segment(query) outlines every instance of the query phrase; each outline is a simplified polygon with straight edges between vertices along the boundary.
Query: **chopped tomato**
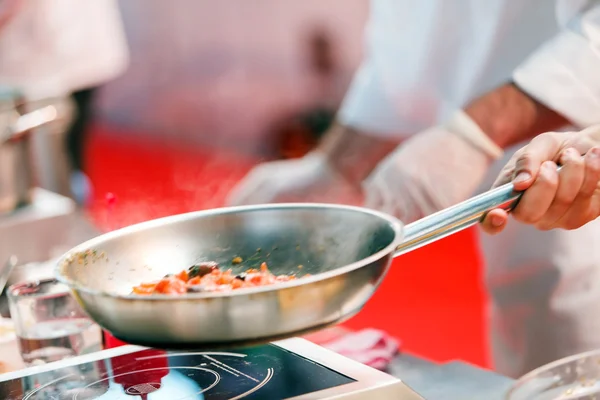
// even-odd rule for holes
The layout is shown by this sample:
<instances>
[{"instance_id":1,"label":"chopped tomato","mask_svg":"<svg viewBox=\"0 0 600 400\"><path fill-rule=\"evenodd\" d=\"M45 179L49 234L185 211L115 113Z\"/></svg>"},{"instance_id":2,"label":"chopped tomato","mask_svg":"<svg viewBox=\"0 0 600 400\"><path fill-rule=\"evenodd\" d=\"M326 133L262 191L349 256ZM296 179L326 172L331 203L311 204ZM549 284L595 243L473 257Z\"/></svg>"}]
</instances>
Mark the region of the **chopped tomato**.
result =
<instances>
[{"instance_id":1,"label":"chopped tomato","mask_svg":"<svg viewBox=\"0 0 600 400\"><path fill-rule=\"evenodd\" d=\"M233 279L235 278L231 276L232 275L226 273L226 274L221 275L217 280L216 283L220 285L223 285L230 284Z\"/></svg>"},{"instance_id":2,"label":"chopped tomato","mask_svg":"<svg viewBox=\"0 0 600 400\"><path fill-rule=\"evenodd\" d=\"M225 291L248 287L255 287L268 285L280 282L285 282L296 279L296 275L275 275L270 272L266 263L262 263L259 270L255 269L249 269L235 276L230 269L222 271L215 262L204 262L204 263L195 265L174 275L170 275L156 282L143 283L133 288L133 293L141 295L150 295L155 293L168 294L183 294L189 292L200 292Z\"/></svg>"},{"instance_id":3,"label":"chopped tomato","mask_svg":"<svg viewBox=\"0 0 600 400\"><path fill-rule=\"evenodd\" d=\"M167 287L166 291L163 293L168 294L182 294L187 293L187 285L181 280L174 280L170 282L170 283Z\"/></svg>"},{"instance_id":4,"label":"chopped tomato","mask_svg":"<svg viewBox=\"0 0 600 400\"><path fill-rule=\"evenodd\" d=\"M170 277L160 280L156 285L154 289L154 293L170 294L179 293L187 293L187 288L185 282L175 277Z\"/></svg>"},{"instance_id":5,"label":"chopped tomato","mask_svg":"<svg viewBox=\"0 0 600 400\"><path fill-rule=\"evenodd\" d=\"M244 283L245 282L240 279L234 279L231 284L233 290L234 289L235 289L243 287Z\"/></svg>"},{"instance_id":6,"label":"chopped tomato","mask_svg":"<svg viewBox=\"0 0 600 400\"><path fill-rule=\"evenodd\" d=\"M187 280L188 285L199 285L201 282L201 278L198 276L193 278L188 281Z\"/></svg>"},{"instance_id":7,"label":"chopped tomato","mask_svg":"<svg viewBox=\"0 0 600 400\"><path fill-rule=\"evenodd\" d=\"M186 270L184 270L175 276L179 279L185 282L187 282L189 279L188 271Z\"/></svg>"},{"instance_id":8,"label":"chopped tomato","mask_svg":"<svg viewBox=\"0 0 600 400\"><path fill-rule=\"evenodd\" d=\"M144 284L133 288L133 293L142 295L147 294L152 294L154 291L155 285L153 284Z\"/></svg>"},{"instance_id":9,"label":"chopped tomato","mask_svg":"<svg viewBox=\"0 0 600 400\"><path fill-rule=\"evenodd\" d=\"M161 280L155 285L155 292L160 293L164 293L169 285L170 281L170 279L166 278Z\"/></svg>"}]
</instances>

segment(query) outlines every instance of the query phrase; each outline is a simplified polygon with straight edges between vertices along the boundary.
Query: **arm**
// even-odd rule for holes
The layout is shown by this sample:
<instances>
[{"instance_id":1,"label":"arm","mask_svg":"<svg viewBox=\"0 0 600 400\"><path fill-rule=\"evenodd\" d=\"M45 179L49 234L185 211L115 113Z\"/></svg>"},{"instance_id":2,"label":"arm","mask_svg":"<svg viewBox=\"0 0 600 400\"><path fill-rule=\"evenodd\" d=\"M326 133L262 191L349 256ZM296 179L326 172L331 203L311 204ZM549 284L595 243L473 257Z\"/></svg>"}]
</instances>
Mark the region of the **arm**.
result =
<instances>
[{"instance_id":1,"label":"arm","mask_svg":"<svg viewBox=\"0 0 600 400\"><path fill-rule=\"evenodd\" d=\"M265 163L254 168L229 194L227 204L234 205L297 201L339 202L358 204L363 203L362 182L383 158L395 148L400 141L397 136L398 129L408 132L415 132L409 127L404 127L390 101L371 60L367 57L355 75L334 124L329 130L316 149L301 159Z\"/></svg>"},{"instance_id":2,"label":"arm","mask_svg":"<svg viewBox=\"0 0 600 400\"><path fill-rule=\"evenodd\" d=\"M514 82L500 87L478 98L466 107L465 111L492 141L502 148L507 148L515 144L531 139L541 133L558 129L570 123L566 118L537 101L523 91Z\"/></svg>"},{"instance_id":3,"label":"arm","mask_svg":"<svg viewBox=\"0 0 600 400\"><path fill-rule=\"evenodd\" d=\"M323 154L331 167L337 171L349 182L357 186L367 177L380 161L398 145L398 141L382 138L375 135L368 135L363 131L354 129L336 122L334 126L330 129L317 147L316 152Z\"/></svg>"},{"instance_id":4,"label":"arm","mask_svg":"<svg viewBox=\"0 0 600 400\"><path fill-rule=\"evenodd\" d=\"M508 128L488 114L491 122L488 126L490 137L500 135L499 143L513 140L513 136L523 138L532 133L554 130L568 119L573 125L583 127L600 123L600 17L600 5L598 1L585 1L575 2L564 0L558 2L558 14L563 30L543 46L514 72L514 79L523 92L527 92L534 105L530 106L516 95L514 101L521 103L526 117L516 117L526 129ZM600 129L597 125L581 132L565 133L550 132L537 137L514 156L504 168L495 185L499 185L513 181L517 190L527 190L514 213L516 219L533 224L542 229L559 228L574 229L596 218L599 212L596 196L600 166L598 159L600 140ZM483 228L492 234L502 230L507 220L507 214L500 210L495 210L484 220ZM483 107L472 107L475 119L486 114ZM564 164L560 174L556 174L555 163Z\"/></svg>"},{"instance_id":5,"label":"arm","mask_svg":"<svg viewBox=\"0 0 600 400\"><path fill-rule=\"evenodd\" d=\"M476 99L466 106L465 112L497 146L504 148L531 139L541 133L558 129L570 123L585 126L600 122L600 117L582 116L579 110L580 104L577 100L585 96L582 92L587 90L586 82L594 79L581 78L584 82L570 82L564 75L569 75L548 61L547 53L553 53L552 47L544 46L539 55L535 55L516 71L514 82L506 84ZM349 171L344 175L350 175L354 181L365 178L374 168L378 161L391 151L396 142L385 139L387 135L403 122L394 120L395 113L392 109L373 67L367 58L357 74L340 113L340 123L331 130L319 148L339 171ZM566 31L553 40L564 58L569 61L573 55L567 52L569 47L574 46L585 52L593 33L592 27L600 25L600 6L597 1L586 1L574 6L572 0L561 0L557 8ZM590 32L589 38L580 33L573 33L573 27L567 28L575 20L581 20L579 32ZM361 165L351 165L357 161L354 156L363 152L367 155ZM600 64L597 60L597 68L589 68L600 77ZM566 43L562 36L568 36L573 43ZM579 76L583 72L574 68ZM548 78L543 78L544 70Z\"/></svg>"},{"instance_id":6,"label":"arm","mask_svg":"<svg viewBox=\"0 0 600 400\"><path fill-rule=\"evenodd\" d=\"M473 194L491 164L505 148L570 123L582 127L600 124L600 22L600 4L597 0L576 2L565 0L560 10L565 29L537 51L513 73L513 83L508 83L474 100L449 120L441 126L432 128L412 138L396 150L381 163L366 181L367 206L391 213L408 222L457 203ZM582 186L583 177L590 172L590 182L595 182L592 138L580 134L581 140L574 153L567 148L575 145L565 140L565 135L544 135L518 154L505 171L506 177L498 183L514 180L517 190L529 189L513 213L518 220L546 229L557 227L573 228L581 224L582 220L561 220L559 214L566 213L579 195L586 197L589 193ZM495 210L490 216L500 216L500 230L504 225L507 214L497 215L501 210ZM557 175L556 164L568 164ZM593 206L585 217L594 216ZM484 228L490 227L490 220L486 220ZM591 155L582 157L589 150Z\"/></svg>"},{"instance_id":7,"label":"arm","mask_svg":"<svg viewBox=\"0 0 600 400\"><path fill-rule=\"evenodd\" d=\"M321 141L316 151L325 156L331 166L353 184L357 186L369 175L379 162L399 144L397 137L397 129L403 125L397 119L396 112L388 98L372 60L366 58L355 75L337 117L337 121Z\"/></svg>"},{"instance_id":8,"label":"arm","mask_svg":"<svg viewBox=\"0 0 600 400\"><path fill-rule=\"evenodd\" d=\"M557 2L559 21L564 28L560 33L545 44L514 72L513 83L507 84L477 99L467 106L465 110L471 117L494 142L504 148L522 141L531 139L541 133L556 130L568 124L585 127L600 123L600 33L600 5L597 0L574 2L570 0L562 0Z\"/></svg>"}]
</instances>

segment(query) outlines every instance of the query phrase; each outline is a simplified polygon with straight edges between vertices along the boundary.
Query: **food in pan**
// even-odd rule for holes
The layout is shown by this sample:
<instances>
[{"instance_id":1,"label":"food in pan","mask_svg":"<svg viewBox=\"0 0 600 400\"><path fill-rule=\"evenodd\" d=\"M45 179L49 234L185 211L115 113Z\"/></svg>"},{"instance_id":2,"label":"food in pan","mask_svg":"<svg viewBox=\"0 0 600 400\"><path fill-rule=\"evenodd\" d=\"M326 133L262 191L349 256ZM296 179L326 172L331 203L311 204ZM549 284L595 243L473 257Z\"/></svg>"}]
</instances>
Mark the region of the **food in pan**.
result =
<instances>
[{"instance_id":1,"label":"food in pan","mask_svg":"<svg viewBox=\"0 0 600 400\"><path fill-rule=\"evenodd\" d=\"M188 293L228 291L243 288L264 286L297 279L296 275L275 275L270 272L266 263L262 263L260 269L249 269L242 273L235 275L230 269L222 270L216 262L204 262L192 266L186 270L184 270L175 275L168 275L158 281L143 283L133 288L133 294L141 295L164 294L178 295Z\"/></svg>"}]
</instances>

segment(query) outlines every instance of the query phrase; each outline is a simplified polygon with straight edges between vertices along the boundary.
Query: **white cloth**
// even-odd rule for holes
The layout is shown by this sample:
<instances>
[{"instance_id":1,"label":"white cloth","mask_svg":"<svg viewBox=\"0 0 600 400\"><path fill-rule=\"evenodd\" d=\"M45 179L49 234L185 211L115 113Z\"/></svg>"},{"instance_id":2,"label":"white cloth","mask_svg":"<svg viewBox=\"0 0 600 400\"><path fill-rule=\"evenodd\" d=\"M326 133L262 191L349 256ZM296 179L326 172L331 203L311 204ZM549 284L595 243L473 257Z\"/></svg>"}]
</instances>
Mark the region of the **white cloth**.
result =
<instances>
[{"instance_id":1,"label":"white cloth","mask_svg":"<svg viewBox=\"0 0 600 400\"><path fill-rule=\"evenodd\" d=\"M124 33L116 0L19 0L22 2L16 12L0 30L0 85L18 87L31 99L58 96L104 83L116 77L124 71L128 62L128 55Z\"/></svg>"},{"instance_id":2,"label":"white cloth","mask_svg":"<svg viewBox=\"0 0 600 400\"><path fill-rule=\"evenodd\" d=\"M407 0L373 0L364 61L338 115L344 123L374 135L405 137L439 124L474 98L514 78L517 84L536 98L582 126L600 122L600 1L566 0L553 2L545 0L424 0L416 2ZM593 250L593 243L600 239L600 220L575 231L541 232L511 221L506 233L496 237L485 237L483 246L487 262L486 280L492 297L491 334L496 366L500 372L514 376L561 356L600 347L600 338L593 327L600 319L600 251Z\"/></svg>"}]
</instances>

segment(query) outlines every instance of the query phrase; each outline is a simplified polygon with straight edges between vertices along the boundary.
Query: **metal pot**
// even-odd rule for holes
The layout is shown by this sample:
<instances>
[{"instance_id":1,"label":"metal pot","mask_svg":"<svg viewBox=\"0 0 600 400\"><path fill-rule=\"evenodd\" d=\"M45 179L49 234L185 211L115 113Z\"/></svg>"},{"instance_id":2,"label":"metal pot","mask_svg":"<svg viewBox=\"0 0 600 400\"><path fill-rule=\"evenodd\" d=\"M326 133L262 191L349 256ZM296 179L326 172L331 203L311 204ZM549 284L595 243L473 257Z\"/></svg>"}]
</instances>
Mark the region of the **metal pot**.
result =
<instances>
[{"instance_id":1,"label":"metal pot","mask_svg":"<svg viewBox=\"0 0 600 400\"><path fill-rule=\"evenodd\" d=\"M32 190L35 185L35 166L33 161L32 132L39 127L52 125L54 129L64 129L71 120L73 113L73 108L68 98L56 98L33 102L29 102L15 90L0 88L0 214L11 212L20 207L31 203Z\"/></svg>"}]
</instances>

